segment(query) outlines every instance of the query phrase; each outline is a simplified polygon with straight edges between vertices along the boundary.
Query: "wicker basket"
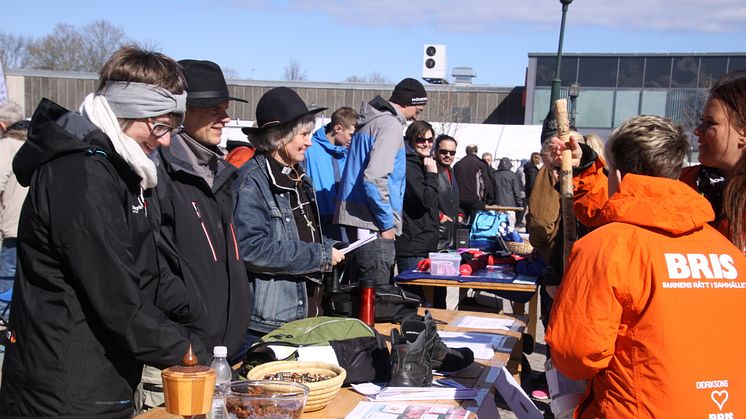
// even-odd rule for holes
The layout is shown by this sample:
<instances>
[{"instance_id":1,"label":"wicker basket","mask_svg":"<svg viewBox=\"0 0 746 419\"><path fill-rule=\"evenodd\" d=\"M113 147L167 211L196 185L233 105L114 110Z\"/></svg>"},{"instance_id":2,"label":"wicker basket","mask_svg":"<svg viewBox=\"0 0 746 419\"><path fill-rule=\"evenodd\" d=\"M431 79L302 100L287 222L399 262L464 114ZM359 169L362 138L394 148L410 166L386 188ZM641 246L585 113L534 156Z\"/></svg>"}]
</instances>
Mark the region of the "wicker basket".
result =
<instances>
[{"instance_id":1,"label":"wicker basket","mask_svg":"<svg viewBox=\"0 0 746 419\"><path fill-rule=\"evenodd\" d=\"M510 251L516 254L522 255L526 255L530 254L533 250L532 246L529 242L525 241L523 242L506 242L506 245Z\"/></svg>"},{"instance_id":2,"label":"wicker basket","mask_svg":"<svg viewBox=\"0 0 746 419\"><path fill-rule=\"evenodd\" d=\"M259 365L250 370L247 375L248 380L262 380L266 375L281 372L314 373L328 375L333 377L323 381L308 383L302 383L310 389L304 411L305 412L310 412L322 409L334 398L339 391L346 377L346 373L345 369L336 365L327 363L317 362L279 361L275 361Z\"/></svg>"}]
</instances>

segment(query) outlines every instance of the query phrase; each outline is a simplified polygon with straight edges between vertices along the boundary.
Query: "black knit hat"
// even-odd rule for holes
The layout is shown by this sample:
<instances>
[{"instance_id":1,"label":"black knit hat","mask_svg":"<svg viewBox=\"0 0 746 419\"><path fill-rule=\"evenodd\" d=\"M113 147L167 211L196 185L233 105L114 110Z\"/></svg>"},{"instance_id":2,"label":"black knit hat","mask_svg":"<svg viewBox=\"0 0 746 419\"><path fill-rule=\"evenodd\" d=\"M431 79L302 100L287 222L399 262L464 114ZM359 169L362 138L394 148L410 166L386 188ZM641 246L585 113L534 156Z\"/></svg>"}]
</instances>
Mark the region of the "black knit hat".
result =
<instances>
[{"instance_id":1,"label":"black knit hat","mask_svg":"<svg viewBox=\"0 0 746 419\"><path fill-rule=\"evenodd\" d=\"M231 97L228 90L222 71L216 63L209 61L204 61L188 59L184 59L177 62L183 67L187 83L187 105L197 108L210 108L228 100L232 100L247 103L247 101L239 98Z\"/></svg>"},{"instance_id":2,"label":"black knit hat","mask_svg":"<svg viewBox=\"0 0 746 419\"><path fill-rule=\"evenodd\" d=\"M412 78L405 78L396 85L389 100L389 101L402 106L421 105L427 104L427 93L423 85L418 81Z\"/></svg>"},{"instance_id":3,"label":"black knit hat","mask_svg":"<svg viewBox=\"0 0 746 419\"><path fill-rule=\"evenodd\" d=\"M541 134L540 138L542 146L549 140L553 137L557 135L558 129L558 125L556 117L553 109L550 109L546 117L543 122Z\"/></svg>"}]
</instances>

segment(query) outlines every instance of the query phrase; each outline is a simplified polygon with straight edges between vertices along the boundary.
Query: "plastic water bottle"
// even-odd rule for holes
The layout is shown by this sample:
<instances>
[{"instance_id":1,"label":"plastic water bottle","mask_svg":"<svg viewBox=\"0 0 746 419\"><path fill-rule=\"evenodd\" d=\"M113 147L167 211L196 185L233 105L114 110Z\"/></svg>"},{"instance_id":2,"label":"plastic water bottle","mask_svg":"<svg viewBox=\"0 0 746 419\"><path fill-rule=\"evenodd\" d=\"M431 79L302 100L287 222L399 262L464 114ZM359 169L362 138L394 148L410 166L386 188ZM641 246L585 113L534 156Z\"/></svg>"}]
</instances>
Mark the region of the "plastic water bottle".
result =
<instances>
[{"instance_id":1,"label":"plastic water bottle","mask_svg":"<svg viewBox=\"0 0 746 419\"><path fill-rule=\"evenodd\" d=\"M227 347L223 346L215 346L213 350L213 358L210 365L216 372L216 379L215 390L211 409L209 417L212 419L226 419L228 416L225 409L224 388L230 383L232 375L230 366L227 361Z\"/></svg>"}]
</instances>

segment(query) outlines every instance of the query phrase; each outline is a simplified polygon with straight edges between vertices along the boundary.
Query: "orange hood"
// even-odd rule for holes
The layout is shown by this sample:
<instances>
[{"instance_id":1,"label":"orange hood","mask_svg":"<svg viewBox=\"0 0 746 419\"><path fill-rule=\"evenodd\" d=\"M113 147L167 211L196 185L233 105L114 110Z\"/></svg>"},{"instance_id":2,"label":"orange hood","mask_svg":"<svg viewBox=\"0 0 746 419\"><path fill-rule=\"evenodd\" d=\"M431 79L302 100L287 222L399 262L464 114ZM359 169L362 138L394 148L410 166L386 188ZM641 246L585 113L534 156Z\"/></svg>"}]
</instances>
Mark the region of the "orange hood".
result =
<instances>
[{"instance_id":1,"label":"orange hood","mask_svg":"<svg viewBox=\"0 0 746 419\"><path fill-rule=\"evenodd\" d=\"M600 218L603 224L614 222L621 222L648 228L653 228L679 235L701 228L705 224L713 220L715 216L710 203L691 188L682 188L682 182L670 179L631 174L626 174L619 186L619 191L610 197L601 210Z\"/></svg>"}]
</instances>

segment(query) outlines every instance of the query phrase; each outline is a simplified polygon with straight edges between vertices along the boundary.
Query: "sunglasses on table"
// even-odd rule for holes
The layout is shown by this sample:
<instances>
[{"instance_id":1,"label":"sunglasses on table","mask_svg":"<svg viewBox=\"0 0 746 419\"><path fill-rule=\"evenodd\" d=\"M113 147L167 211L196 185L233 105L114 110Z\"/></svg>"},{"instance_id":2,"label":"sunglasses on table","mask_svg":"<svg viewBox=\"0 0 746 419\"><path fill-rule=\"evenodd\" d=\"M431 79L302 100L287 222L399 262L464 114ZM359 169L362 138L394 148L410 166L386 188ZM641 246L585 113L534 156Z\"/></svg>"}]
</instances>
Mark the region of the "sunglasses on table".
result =
<instances>
[{"instance_id":1,"label":"sunglasses on table","mask_svg":"<svg viewBox=\"0 0 746 419\"><path fill-rule=\"evenodd\" d=\"M444 150L442 149L437 151L444 156L448 155L453 156L455 156L456 152L455 150Z\"/></svg>"}]
</instances>

